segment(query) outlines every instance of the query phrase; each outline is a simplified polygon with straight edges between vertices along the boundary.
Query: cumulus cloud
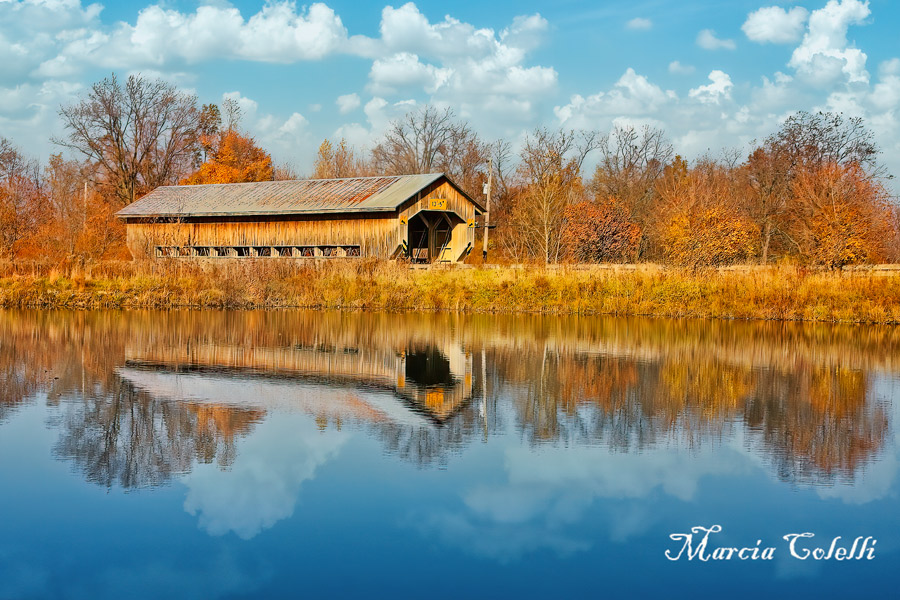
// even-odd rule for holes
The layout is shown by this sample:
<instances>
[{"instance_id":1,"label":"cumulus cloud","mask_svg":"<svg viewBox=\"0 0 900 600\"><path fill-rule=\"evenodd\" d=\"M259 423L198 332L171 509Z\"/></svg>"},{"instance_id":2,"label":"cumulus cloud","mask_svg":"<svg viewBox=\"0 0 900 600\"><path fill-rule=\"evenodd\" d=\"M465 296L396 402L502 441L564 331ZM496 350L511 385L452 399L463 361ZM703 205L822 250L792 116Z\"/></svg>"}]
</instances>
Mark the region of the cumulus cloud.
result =
<instances>
[{"instance_id":1,"label":"cumulus cloud","mask_svg":"<svg viewBox=\"0 0 900 600\"><path fill-rule=\"evenodd\" d=\"M626 23L626 28L632 30L647 30L651 29L653 24L651 20L645 18L637 17L630 20Z\"/></svg>"},{"instance_id":2,"label":"cumulus cloud","mask_svg":"<svg viewBox=\"0 0 900 600\"><path fill-rule=\"evenodd\" d=\"M789 11L777 6L761 8L749 14L741 29L750 40L761 43L774 43L779 44L798 42L803 32L809 13L804 7L794 7Z\"/></svg>"},{"instance_id":3,"label":"cumulus cloud","mask_svg":"<svg viewBox=\"0 0 900 600\"><path fill-rule=\"evenodd\" d=\"M695 72L695 67L691 65L687 65L683 64L679 61L676 60L671 62L668 67L668 71L673 74L682 75L687 75L691 74Z\"/></svg>"},{"instance_id":4,"label":"cumulus cloud","mask_svg":"<svg viewBox=\"0 0 900 600\"><path fill-rule=\"evenodd\" d=\"M354 93L339 96L336 100L336 103L341 114L346 114L355 110L360 107L361 103L359 95Z\"/></svg>"},{"instance_id":5,"label":"cumulus cloud","mask_svg":"<svg viewBox=\"0 0 900 600\"><path fill-rule=\"evenodd\" d=\"M413 3L407 3L399 8L387 7L383 10L380 28L381 40L370 40L365 51L377 54L369 73L368 91L376 96L407 95L424 92L431 97L432 102L455 107L460 116L469 117L490 114L492 119L527 121L535 116L535 102L555 90L558 73L551 67L525 65L528 52L538 45L548 27L547 21L539 15L517 16L509 26L498 33L491 29L477 28L447 15L442 22L431 23Z\"/></svg>"},{"instance_id":6,"label":"cumulus cloud","mask_svg":"<svg viewBox=\"0 0 900 600\"><path fill-rule=\"evenodd\" d=\"M609 91L596 93L586 98L576 94L571 97L569 104L555 107L554 111L560 122L568 127L595 128L615 117L622 116L637 116L657 113L663 106L678 99L673 91L664 91L658 86L652 83L644 76L638 74L629 67Z\"/></svg>"},{"instance_id":7,"label":"cumulus cloud","mask_svg":"<svg viewBox=\"0 0 900 600\"><path fill-rule=\"evenodd\" d=\"M350 144L359 148L371 147L373 141L378 139L386 130L392 120L400 117L416 107L416 101L408 99L391 103L383 98L377 96L370 99L363 107L363 112L366 117L366 123L353 122L342 125L335 131L333 137L346 140Z\"/></svg>"},{"instance_id":8,"label":"cumulus cloud","mask_svg":"<svg viewBox=\"0 0 900 600\"><path fill-rule=\"evenodd\" d=\"M268 113L264 113L259 110L259 103L255 100L244 96L238 91L223 93L222 100L229 99L236 102L241 110L241 127L251 134L254 138L280 162L305 164L311 161L314 154L314 141L308 127L309 123L305 116L298 112L293 112L286 117Z\"/></svg>"},{"instance_id":9,"label":"cumulus cloud","mask_svg":"<svg viewBox=\"0 0 900 600\"><path fill-rule=\"evenodd\" d=\"M696 39L696 44L700 47L707 50L717 50L721 49L734 50L736 46L735 42L730 39L719 39L716 35L715 31L711 29L705 29L700 31Z\"/></svg>"},{"instance_id":10,"label":"cumulus cloud","mask_svg":"<svg viewBox=\"0 0 900 600\"><path fill-rule=\"evenodd\" d=\"M847 35L849 26L862 24L870 14L868 3L857 0L829 0L825 7L812 12L809 18L808 28L801 43L793 52L789 65L797 70L798 74L816 85L823 86L834 83L837 79L845 77L851 82L868 83L869 75L865 68L867 57L862 51L848 44Z\"/></svg>"},{"instance_id":11,"label":"cumulus cloud","mask_svg":"<svg viewBox=\"0 0 900 600\"><path fill-rule=\"evenodd\" d=\"M245 19L237 8L229 6L203 5L190 14L152 4L140 11L134 25L122 21L109 33L97 29L72 32L58 55L41 64L37 74L51 76L86 65L97 65L109 68L160 66L179 60L191 64L213 59L236 59L283 63L320 59L343 48L347 39L347 33L339 18L331 8L319 2L299 11L293 2L277 2L264 5L259 12Z\"/></svg>"},{"instance_id":12,"label":"cumulus cloud","mask_svg":"<svg viewBox=\"0 0 900 600\"><path fill-rule=\"evenodd\" d=\"M731 98L730 94L733 84L729 75L720 70L713 70L708 77L711 83L707 85L700 86L689 91L689 97L694 98L703 103L712 104L718 104L724 100L728 100Z\"/></svg>"},{"instance_id":13,"label":"cumulus cloud","mask_svg":"<svg viewBox=\"0 0 900 600\"><path fill-rule=\"evenodd\" d=\"M20 81L41 64L57 54L60 45L82 37L90 37L92 31L100 27L98 17L102 8L98 3L83 8L79 0L60 0L37 2L0 2L0 57L5 57L0 63L0 82Z\"/></svg>"},{"instance_id":14,"label":"cumulus cloud","mask_svg":"<svg viewBox=\"0 0 900 600\"><path fill-rule=\"evenodd\" d=\"M406 52L401 52L382 59L378 59L374 61L369 74L370 80L369 91L375 94L395 94L402 90L412 88L421 88L429 94L435 94L443 85L447 84L453 74L452 70L448 68L441 68L421 62L417 55Z\"/></svg>"}]
</instances>

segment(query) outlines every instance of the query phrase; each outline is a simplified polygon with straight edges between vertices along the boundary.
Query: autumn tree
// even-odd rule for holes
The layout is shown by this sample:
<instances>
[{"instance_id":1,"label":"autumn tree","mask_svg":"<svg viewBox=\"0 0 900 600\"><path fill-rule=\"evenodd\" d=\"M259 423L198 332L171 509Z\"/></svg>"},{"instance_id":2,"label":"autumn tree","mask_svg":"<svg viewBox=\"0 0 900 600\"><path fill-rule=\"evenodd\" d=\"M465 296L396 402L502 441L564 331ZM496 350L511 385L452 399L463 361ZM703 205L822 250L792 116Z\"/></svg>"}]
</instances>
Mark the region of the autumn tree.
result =
<instances>
[{"instance_id":1,"label":"autumn tree","mask_svg":"<svg viewBox=\"0 0 900 600\"><path fill-rule=\"evenodd\" d=\"M198 131L198 139L201 155L201 162L206 162L213 151L217 147L221 131L221 112L219 108L216 104L204 104L199 112Z\"/></svg>"},{"instance_id":2,"label":"autumn tree","mask_svg":"<svg viewBox=\"0 0 900 600\"><path fill-rule=\"evenodd\" d=\"M741 170L745 179L746 214L754 221L760 232L760 263L767 264L772 246L787 254L799 254L810 260L813 253L809 247L800 247L822 237L810 236L811 214L819 204L808 199L818 194L810 191L810 184L815 180L827 186L835 174L835 169L851 169L855 176L867 179L872 189L879 187L879 182L885 173L877 160L880 151L875 142L873 133L865 127L864 121L859 117L847 118L838 113L822 112L814 113L800 112L788 118L779 130L771 135L751 153ZM816 217L819 223L831 222L831 218L823 214ZM797 196L796 191L805 190L803 198ZM804 238L804 243L796 240L797 234ZM801 222L803 233L795 231Z\"/></svg>"},{"instance_id":3,"label":"autumn tree","mask_svg":"<svg viewBox=\"0 0 900 600\"><path fill-rule=\"evenodd\" d=\"M746 198L746 212L756 225L760 232L760 246L759 250L760 264L767 265L773 239L779 239L785 236L786 216L791 203L791 166L789 157L782 147L773 143L768 143L762 147L756 148L749 156L746 163L740 168L744 179L744 191Z\"/></svg>"},{"instance_id":4,"label":"autumn tree","mask_svg":"<svg viewBox=\"0 0 900 600\"><path fill-rule=\"evenodd\" d=\"M522 252L545 263L558 262L562 254L565 211L568 206L584 199L584 188L581 176L581 168L585 157L597 146L597 136L595 132L555 131L539 128L527 136L520 157L520 162L516 176L519 182L509 219L505 226L504 238L514 253Z\"/></svg>"},{"instance_id":5,"label":"autumn tree","mask_svg":"<svg viewBox=\"0 0 900 600\"><path fill-rule=\"evenodd\" d=\"M734 188L736 180L726 167L708 158L690 169L682 157L676 157L656 187L662 204L655 232L662 246L664 256L668 263L694 268L725 265L748 260L753 256L757 245L758 231L752 221L741 211Z\"/></svg>"},{"instance_id":6,"label":"autumn tree","mask_svg":"<svg viewBox=\"0 0 900 600\"><path fill-rule=\"evenodd\" d=\"M0 256L11 256L28 237L34 235L43 216L45 198L39 168L37 161L27 158L6 138L0 137Z\"/></svg>"},{"instance_id":7,"label":"autumn tree","mask_svg":"<svg viewBox=\"0 0 900 600\"><path fill-rule=\"evenodd\" d=\"M881 184L869 177L858 164L844 165L827 163L817 168L802 170L791 184L794 201L790 215L791 234L799 254L810 262L837 269L849 264L882 260L886 253L885 242L891 238L892 208L888 194Z\"/></svg>"},{"instance_id":8,"label":"autumn tree","mask_svg":"<svg viewBox=\"0 0 900 600\"><path fill-rule=\"evenodd\" d=\"M52 156L44 170L44 182L47 198L45 213L40 232L43 239L42 251L55 257L78 257L82 259L98 259L125 256L129 255L124 245L124 225L114 216L119 207L118 202L99 193L93 182L97 180L97 166L89 161L67 160L58 154Z\"/></svg>"},{"instance_id":9,"label":"autumn tree","mask_svg":"<svg viewBox=\"0 0 900 600\"><path fill-rule=\"evenodd\" d=\"M269 153L257 146L253 138L243 135L237 131L229 129L223 132L213 148L210 156L195 173L184 179L181 183L191 185L202 184L271 181L274 177L274 169L272 159Z\"/></svg>"},{"instance_id":10,"label":"autumn tree","mask_svg":"<svg viewBox=\"0 0 900 600\"><path fill-rule=\"evenodd\" d=\"M641 229L631 220L629 210L616 198L610 197L603 201L597 202L584 201L567 207L565 211L565 231L566 244L570 258L579 262L622 262L633 256L641 237Z\"/></svg>"},{"instance_id":11,"label":"autumn tree","mask_svg":"<svg viewBox=\"0 0 900 600\"><path fill-rule=\"evenodd\" d=\"M856 164L874 176L882 176L884 171L877 161L880 150L874 140L874 133L865 127L864 119L857 117L845 118L841 113L825 112L810 113L801 111L789 117L778 131L767 139L767 144L775 147L787 157L792 172L802 168L817 169L829 164L845 165Z\"/></svg>"},{"instance_id":12,"label":"autumn tree","mask_svg":"<svg viewBox=\"0 0 900 600\"><path fill-rule=\"evenodd\" d=\"M432 106L428 105L411 111L401 118L392 122L382 140L372 151L373 168L377 173L393 175L444 172L465 191L473 196L480 195L488 159L488 149L467 124L457 120L453 111L449 108L442 111Z\"/></svg>"},{"instance_id":13,"label":"autumn tree","mask_svg":"<svg viewBox=\"0 0 900 600\"><path fill-rule=\"evenodd\" d=\"M354 152L353 148L348 145L343 138L336 146L326 138L319 147L316 160L314 164L312 177L318 179L324 179L354 177L365 176L371 173L370 167L365 160Z\"/></svg>"},{"instance_id":14,"label":"autumn tree","mask_svg":"<svg viewBox=\"0 0 900 600\"><path fill-rule=\"evenodd\" d=\"M611 197L616 198L629 213L629 219L634 220L643 231L654 217L655 185L674 156L673 147L662 130L648 126L637 128L633 126L616 126L611 133L601 138L598 145L599 160L590 187L597 199L601 201ZM641 248L637 246L635 259Z\"/></svg>"},{"instance_id":15,"label":"autumn tree","mask_svg":"<svg viewBox=\"0 0 900 600\"><path fill-rule=\"evenodd\" d=\"M65 160L60 153L51 156L48 164L43 171L48 192L50 219L48 226L49 240L56 253L66 255L75 254L79 238L86 227L88 210L88 199L85 185L92 174L89 162L83 163L73 160Z\"/></svg>"},{"instance_id":16,"label":"autumn tree","mask_svg":"<svg viewBox=\"0 0 900 600\"><path fill-rule=\"evenodd\" d=\"M176 183L193 168L198 150L198 115L195 96L183 93L170 83L157 79L149 79L136 75L129 76L124 84L114 75L94 84L86 96L74 104L62 107L59 112L67 132L66 137L53 140L58 144L75 151L100 166L101 176L98 182L123 206L158 186Z\"/></svg>"}]
</instances>

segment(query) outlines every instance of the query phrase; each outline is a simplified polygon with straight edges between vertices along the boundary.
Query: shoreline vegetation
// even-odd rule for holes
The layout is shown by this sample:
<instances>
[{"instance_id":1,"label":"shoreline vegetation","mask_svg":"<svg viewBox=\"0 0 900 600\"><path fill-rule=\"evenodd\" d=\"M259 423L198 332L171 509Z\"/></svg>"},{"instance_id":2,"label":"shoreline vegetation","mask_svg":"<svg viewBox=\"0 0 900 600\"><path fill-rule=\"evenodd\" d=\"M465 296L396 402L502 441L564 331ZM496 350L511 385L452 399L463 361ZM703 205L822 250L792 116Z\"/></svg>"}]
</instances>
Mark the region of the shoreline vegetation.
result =
<instances>
[{"instance_id":1,"label":"shoreline vegetation","mask_svg":"<svg viewBox=\"0 0 900 600\"><path fill-rule=\"evenodd\" d=\"M816 270L790 265L691 270L652 265L458 266L415 268L402 263L362 259L330 262L285 263L280 261L212 264L107 262L87 267L52 268L17 264L0 265L0 307L58 309L297 309L389 311L393 312L446 311L477 313L535 313L569 315L601 315L887 324L900 324L900 267L881 265L837 271Z\"/></svg>"}]
</instances>

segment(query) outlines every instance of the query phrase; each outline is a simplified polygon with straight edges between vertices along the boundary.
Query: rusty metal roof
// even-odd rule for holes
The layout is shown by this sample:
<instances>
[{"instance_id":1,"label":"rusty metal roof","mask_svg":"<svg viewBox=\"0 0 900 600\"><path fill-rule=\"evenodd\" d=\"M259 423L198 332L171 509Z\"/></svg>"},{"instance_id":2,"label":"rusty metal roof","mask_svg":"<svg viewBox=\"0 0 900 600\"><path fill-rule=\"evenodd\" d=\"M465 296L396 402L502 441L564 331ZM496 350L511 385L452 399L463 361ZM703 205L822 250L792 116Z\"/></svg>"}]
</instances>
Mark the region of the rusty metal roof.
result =
<instances>
[{"instance_id":1,"label":"rusty metal roof","mask_svg":"<svg viewBox=\"0 0 900 600\"><path fill-rule=\"evenodd\" d=\"M119 218L140 217L225 216L307 214L393 211L420 191L445 176L439 173L434 174L369 177L337 179L318 179L246 183L168 186L160 187L118 212Z\"/></svg>"}]
</instances>

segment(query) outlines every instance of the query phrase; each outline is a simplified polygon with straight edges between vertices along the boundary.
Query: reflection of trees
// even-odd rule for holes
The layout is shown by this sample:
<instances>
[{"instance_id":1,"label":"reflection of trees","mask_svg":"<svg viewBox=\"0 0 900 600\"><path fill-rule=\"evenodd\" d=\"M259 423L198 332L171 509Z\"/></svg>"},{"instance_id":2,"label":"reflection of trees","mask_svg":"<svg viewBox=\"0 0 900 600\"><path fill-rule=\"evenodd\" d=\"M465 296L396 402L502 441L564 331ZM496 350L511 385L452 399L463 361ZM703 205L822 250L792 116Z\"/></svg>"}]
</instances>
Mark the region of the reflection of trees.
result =
<instances>
[{"instance_id":1,"label":"reflection of trees","mask_svg":"<svg viewBox=\"0 0 900 600\"><path fill-rule=\"evenodd\" d=\"M252 370L259 375L271 372L292 349L322 349L323 360L334 361L347 356L391 360L403 353L415 357L453 345L475 356L473 399L439 423L424 426L406 425L375 417L362 406L315 415L325 427L349 416L380 439L386 451L422 465L439 464L469 443L513 426L531 443L602 444L619 451L633 451L670 440L691 446L717 442L732 427L744 427L753 448L764 455L782 479L818 482L849 480L883 448L890 424L883 400L873 393L873 372L900 370L900 328L570 317L348 314L296 312L133 312L122 313L0 312L0 421L41 392L59 409L56 422L62 430L56 456L74 461L92 482L130 486L153 485L189 468L193 460L231 464L240 438L265 414L250 402L239 407L162 401L121 382L115 372L131 349L166 348L216 361L215 349L225 349L249 360L243 349L254 349ZM447 381L446 364L426 360L419 369L427 381Z\"/></svg>"},{"instance_id":2,"label":"reflection of trees","mask_svg":"<svg viewBox=\"0 0 900 600\"><path fill-rule=\"evenodd\" d=\"M103 387L115 380L109 358L122 355L124 341L120 336L110 335L110 329L115 329L115 318L108 314L29 311L0 311L0 422L17 407L33 400L35 394L45 392L50 402L54 402L64 395L86 393L98 386Z\"/></svg>"},{"instance_id":3,"label":"reflection of trees","mask_svg":"<svg viewBox=\"0 0 900 600\"><path fill-rule=\"evenodd\" d=\"M797 481L829 481L838 476L848 480L883 447L888 428L888 417L879 399L871 397L869 377L860 370L801 366L791 371L749 368L699 356L693 360L668 360L648 362L598 355L568 355L518 352L495 357L495 364L507 386L503 393L511 395L520 427L536 442L561 441L570 444L604 444L612 449L626 451L650 446L672 436L694 448L705 441L718 441L725 429L742 420L752 434L761 436L762 451L773 461L781 478Z\"/></svg>"},{"instance_id":4,"label":"reflection of trees","mask_svg":"<svg viewBox=\"0 0 900 600\"><path fill-rule=\"evenodd\" d=\"M754 394L743 411L745 420L751 432L761 437L763 444L781 479L827 482L836 478L851 479L859 467L872 459L883 445L888 429L888 418L884 406L876 399L870 398L868 377L862 372L843 369L805 368L790 374L767 370L759 374Z\"/></svg>"},{"instance_id":5,"label":"reflection of trees","mask_svg":"<svg viewBox=\"0 0 900 600\"><path fill-rule=\"evenodd\" d=\"M62 434L54 450L55 456L74 462L89 481L109 487L116 483L125 488L153 486L165 483L174 475L188 472L194 460L209 463L215 461L222 467L230 466L235 456L235 436L245 434L265 415L260 411L174 402L160 401L136 390L125 381L119 380L112 389L64 404L58 422Z\"/></svg>"},{"instance_id":6,"label":"reflection of trees","mask_svg":"<svg viewBox=\"0 0 900 600\"><path fill-rule=\"evenodd\" d=\"M85 474L88 480L108 486L116 483L128 487L163 483L173 474L189 470L192 459L229 466L235 457L235 438L246 433L264 415L259 411L163 402L135 391L115 374L115 368L123 364L126 345L135 333L131 328L140 313L129 315L116 312L11 311L0 314L0 422L17 407L32 401L39 392L45 393L50 404L58 407L52 422L60 428L60 438L54 450L56 456L73 461Z\"/></svg>"}]
</instances>

